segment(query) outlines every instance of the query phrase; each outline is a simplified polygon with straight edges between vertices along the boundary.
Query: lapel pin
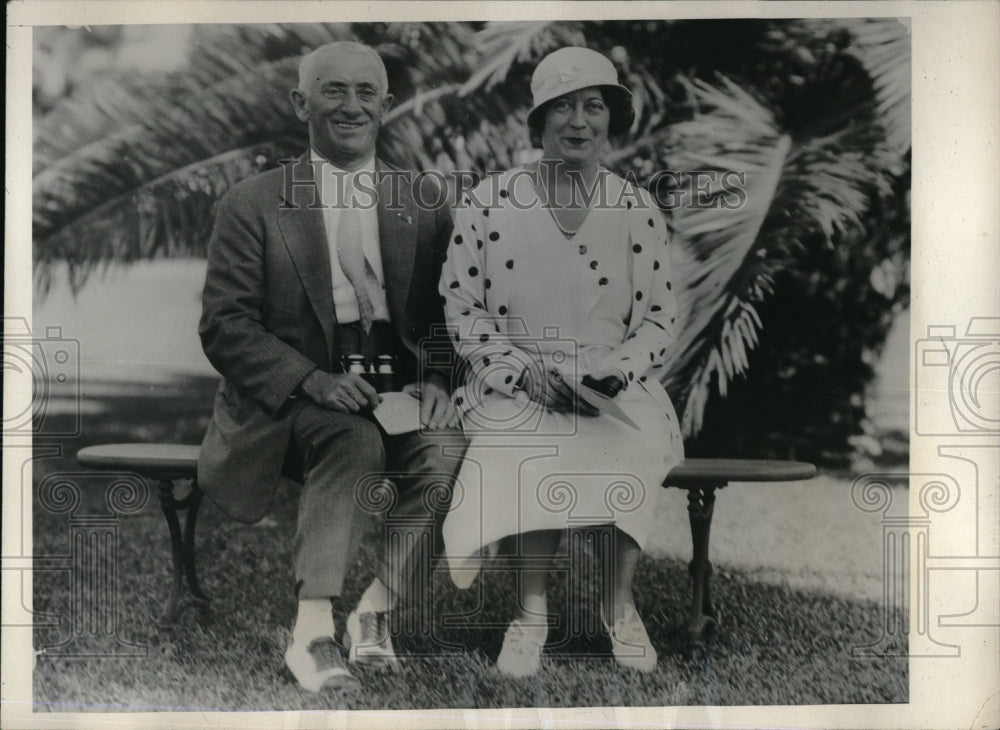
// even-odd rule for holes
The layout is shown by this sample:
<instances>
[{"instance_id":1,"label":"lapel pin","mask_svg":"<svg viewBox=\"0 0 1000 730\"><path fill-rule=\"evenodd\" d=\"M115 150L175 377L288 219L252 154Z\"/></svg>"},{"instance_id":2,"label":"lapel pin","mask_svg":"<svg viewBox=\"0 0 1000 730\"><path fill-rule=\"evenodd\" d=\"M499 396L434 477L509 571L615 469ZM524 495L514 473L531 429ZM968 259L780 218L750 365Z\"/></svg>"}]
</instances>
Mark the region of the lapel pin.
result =
<instances>
[{"instance_id":1,"label":"lapel pin","mask_svg":"<svg viewBox=\"0 0 1000 730\"><path fill-rule=\"evenodd\" d=\"M401 213L397 213L397 216L404 220L408 224L412 224L413 222L413 218L409 215Z\"/></svg>"}]
</instances>

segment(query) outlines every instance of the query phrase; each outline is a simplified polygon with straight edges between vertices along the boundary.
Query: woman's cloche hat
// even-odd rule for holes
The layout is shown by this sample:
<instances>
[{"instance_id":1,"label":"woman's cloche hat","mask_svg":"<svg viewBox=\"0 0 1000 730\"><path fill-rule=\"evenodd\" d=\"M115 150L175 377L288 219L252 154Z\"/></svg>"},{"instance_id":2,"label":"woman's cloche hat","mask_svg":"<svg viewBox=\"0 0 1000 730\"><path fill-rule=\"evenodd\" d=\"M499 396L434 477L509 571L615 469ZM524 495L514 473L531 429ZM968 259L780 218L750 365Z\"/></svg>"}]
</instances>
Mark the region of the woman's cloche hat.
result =
<instances>
[{"instance_id":1,"label":"woman's cloche hat","mask_svg":"<svg viewBox=\"0 0 1000 730\"><path fill-rule=\"evenodd\" d=\"M613 89L616 96L615 101L631 106L632 93L618 82L618 75L611 61L600 53L584 47L564 47L549 54L538 64L532 76L531 89L533 96L533 105L527 116L528 124L532 127L532 118L545 103L563 95L588 87L597 86Z\"/></svg>"}]
</instances>

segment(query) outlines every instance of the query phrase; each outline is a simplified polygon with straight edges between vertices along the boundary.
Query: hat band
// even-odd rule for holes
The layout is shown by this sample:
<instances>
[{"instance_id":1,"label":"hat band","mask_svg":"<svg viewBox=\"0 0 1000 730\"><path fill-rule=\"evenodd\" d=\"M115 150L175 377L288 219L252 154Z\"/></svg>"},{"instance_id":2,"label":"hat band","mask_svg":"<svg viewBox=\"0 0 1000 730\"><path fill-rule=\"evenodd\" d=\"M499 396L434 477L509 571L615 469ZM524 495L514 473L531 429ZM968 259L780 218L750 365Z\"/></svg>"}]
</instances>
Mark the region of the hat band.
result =
<instances>
[{"instance_id":1,"label":"hat band","mask_svg":"<svg viewBox=\"0 0 1000 730\"><path fill-rule=\"evenodd\" d=\"M610 79L604 74L596 74L592 75L577 76L570 80L557 79L554 83L544 84L534 91L535 106L563 95L585 88L593 86L611 86L627 92L616 80Z\"/></svg>"}]
</instances>

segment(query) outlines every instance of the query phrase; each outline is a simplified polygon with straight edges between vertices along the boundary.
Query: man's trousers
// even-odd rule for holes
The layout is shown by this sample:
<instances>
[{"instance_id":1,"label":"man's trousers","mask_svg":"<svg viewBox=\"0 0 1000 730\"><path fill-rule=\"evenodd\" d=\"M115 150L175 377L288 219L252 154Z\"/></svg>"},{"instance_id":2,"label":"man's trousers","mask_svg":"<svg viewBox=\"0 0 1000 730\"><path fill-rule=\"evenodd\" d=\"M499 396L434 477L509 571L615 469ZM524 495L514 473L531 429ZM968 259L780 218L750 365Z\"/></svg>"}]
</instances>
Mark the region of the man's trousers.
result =
<instances>
[{"instance_id":1,"label":"man's trousers","mask_svg":"<svg viewBox=\"0 0 1000 730\"><path fill-rule=\"evenodd\" d=\"M294 419L289 456L293 471L301 471L303 487L299 504L294 550L296 588L299 599L340 596L346 572L353 565L365 526L374 514L380 521L376 547L378 575L396 598L409 599L419 588L434 557L441 554L441 523L449 507L454 479L468 443L459 429L425 430L392 436L386 434L369 418L328 409L306 402Z\"/></svg>"}]
</instances>

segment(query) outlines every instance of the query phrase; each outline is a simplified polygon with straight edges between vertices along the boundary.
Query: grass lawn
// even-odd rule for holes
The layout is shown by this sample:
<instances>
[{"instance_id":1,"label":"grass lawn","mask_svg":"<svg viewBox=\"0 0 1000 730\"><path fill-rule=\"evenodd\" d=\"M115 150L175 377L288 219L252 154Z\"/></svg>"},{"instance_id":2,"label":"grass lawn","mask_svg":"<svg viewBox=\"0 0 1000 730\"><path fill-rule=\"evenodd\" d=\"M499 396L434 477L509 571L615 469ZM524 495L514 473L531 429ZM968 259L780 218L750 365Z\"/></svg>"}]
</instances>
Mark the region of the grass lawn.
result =
<instances>
[{"instance_id":1,"label":"grass lawn","mask_svg":"<svg viewBox=\"0 0 1000 730\"><path fill-rule=\"evenodd\" d=\"M683 624L690 593L686 566L678 561L642 559L637 577L637 602L660 658L656 672L646 675L620 669L610 656L610 644L592 610L594 590L589 580L552 574L550 639L539 676L524 681L505 678L493 666L513 604L513 576L507 571L490 571L464 593L454 588L444 572L433 576L431 599L433 620L420 631L400 632L395 644L411 656L397 672L357 669L365 690L353 696L312 695L299 689L282 661L294 612L290 543L295 518L295 487L287 485L268 519L255 527L234 523L206 503L198 525L199 564L202 586L214 600L207 615L188 610L172 631L155 628L169 576L169 540L153 490L142 512L121 518L119 529L118 637L135 645L138 657L77 658L44 654L34 672L34 696L38 711L346 709L371 709L868 703L907 702L907 662L905 658L854 659L850 648L879 638L882 620L878 604L798 591L753 580L751 575L717 566L712 586L723 614L720 631L704 655L685 661ZM61 457L35 461L35 483L56 472L76 472L75 451L88 444L116 441L198 442L206 424L214 381L193 378L161 386L123 387L91 399L83 414L83 436L65 445ZM34 610L61 617L58 626L36 629L36 646L57 644L71 635L71 588L68 570L35 572ZM67 515L50 513L37 502L34 506L35 555L67 555L70 547ZM337 614L339 625L367 582L371 555L362 551ZM87 496L77 513L103 513L106 479L75 477ZM91 637L62 649L109 649ZM594 561L573 553L587 567Z\"/></svg>"}]
</instances>

